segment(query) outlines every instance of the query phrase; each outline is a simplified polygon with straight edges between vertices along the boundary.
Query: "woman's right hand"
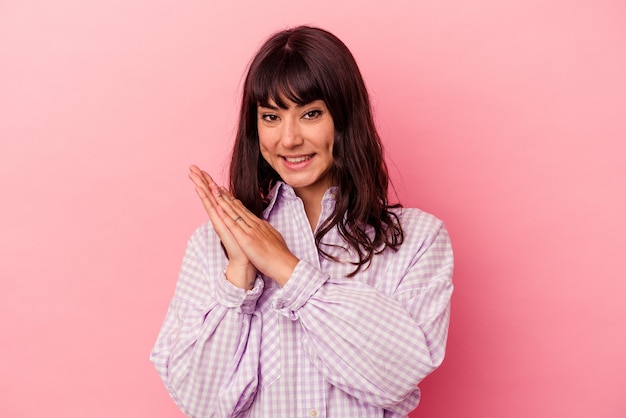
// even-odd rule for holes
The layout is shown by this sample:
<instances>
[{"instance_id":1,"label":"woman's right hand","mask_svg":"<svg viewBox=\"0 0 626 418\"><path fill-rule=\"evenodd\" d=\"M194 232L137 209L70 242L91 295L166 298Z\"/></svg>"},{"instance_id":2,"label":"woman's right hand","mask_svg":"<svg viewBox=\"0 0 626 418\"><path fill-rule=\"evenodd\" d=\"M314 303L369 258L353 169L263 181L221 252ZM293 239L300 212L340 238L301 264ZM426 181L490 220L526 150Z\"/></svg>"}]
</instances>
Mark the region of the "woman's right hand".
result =
<instances>
[{"instance_id":1,"label":"woman's right hand","mask_svg":"<svg viewBox=\"0 0 626 418\"><path fill-rule=\"evenodd\" d=\"M215 197L221 194L219 187L207 172L202 170L193 164L190 168L189 177L195 185L195 189L212 223L214 228L226 250L229 260L229 264L226 270L226 276L228 280L236 286L248 290L253 288L257 272L256 268L249 260L242 250L234 237L217 212L218 204Z\"/></svg>"}]
</instances>

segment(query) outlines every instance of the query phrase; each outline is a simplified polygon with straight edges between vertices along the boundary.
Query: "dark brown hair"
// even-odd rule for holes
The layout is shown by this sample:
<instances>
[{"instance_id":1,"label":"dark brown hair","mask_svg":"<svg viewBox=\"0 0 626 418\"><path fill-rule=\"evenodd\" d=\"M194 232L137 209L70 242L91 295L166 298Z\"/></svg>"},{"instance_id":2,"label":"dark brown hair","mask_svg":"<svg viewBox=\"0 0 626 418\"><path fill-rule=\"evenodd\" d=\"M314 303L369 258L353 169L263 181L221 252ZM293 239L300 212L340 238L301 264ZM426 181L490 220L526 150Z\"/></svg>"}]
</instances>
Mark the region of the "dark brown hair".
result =
<instances>
[{"instance_id":1,"label":"dark brown hair","mask_svg":"<svg viewBox=\"0 0 626 418\"><path fill-rule=\"evenodd\" d=\"M244 84L239 123L230 169L230 181L233 194L258 217L268 204L267 195L273 185L281 179L260 154L257 126L257 105L267 106L270 100L286 108L283 98L302 106L316 100L324 101L333 120L335 131L333 150L334 165L331 169L331 183L338 188L334 212L317 231L315 239L319 250L324 256L332 258L321 246L324 235L337 225L341 237L358 253L359 259L351 276L370 263L373 255L381 252L386 248L397 249L402 243L404 236L398 217L388 209L401 205L389 205L387 196L389 179L381 142L374 124L367 90L355 60L345 44L334 35L322 29L305 26L301 26L276 33L265 42L251 61Z\"/></svg>"}]
</instances>

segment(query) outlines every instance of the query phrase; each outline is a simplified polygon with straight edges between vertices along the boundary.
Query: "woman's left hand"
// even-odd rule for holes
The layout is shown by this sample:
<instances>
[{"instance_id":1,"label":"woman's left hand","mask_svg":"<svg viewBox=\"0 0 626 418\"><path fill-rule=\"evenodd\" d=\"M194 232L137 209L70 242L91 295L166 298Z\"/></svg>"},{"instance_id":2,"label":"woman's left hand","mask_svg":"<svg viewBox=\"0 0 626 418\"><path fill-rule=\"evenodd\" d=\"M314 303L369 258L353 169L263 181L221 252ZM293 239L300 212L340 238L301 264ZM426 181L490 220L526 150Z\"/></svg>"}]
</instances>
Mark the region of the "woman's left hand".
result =
<instances>
[{"instance_id":1,"label":"woman's left hand","mask_svg":"<svg viewBox=\"0 0 626 418\"><path fill-rule=\"evenodd\" d=\"M268 222L257 217L245 207L239 199L235 199L227 189L221 187L213 193L219 205L217 212L236 240L239 246L251 262L258 270L274 280L281 286L287 282L299 261L289 250L281 234Z\"/></svg>"}]
</instances>

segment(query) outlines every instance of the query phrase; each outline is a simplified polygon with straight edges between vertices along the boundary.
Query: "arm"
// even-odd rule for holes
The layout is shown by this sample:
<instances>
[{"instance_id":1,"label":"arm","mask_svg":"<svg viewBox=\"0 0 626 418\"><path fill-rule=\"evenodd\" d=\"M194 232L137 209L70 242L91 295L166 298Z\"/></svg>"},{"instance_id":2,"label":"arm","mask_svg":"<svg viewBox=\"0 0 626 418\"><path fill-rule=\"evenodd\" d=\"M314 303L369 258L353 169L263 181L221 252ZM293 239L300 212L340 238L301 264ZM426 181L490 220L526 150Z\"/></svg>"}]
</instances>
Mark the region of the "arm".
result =
<instances>
[{"instance_id":1,"label":"arm","mask_svg":"<svg viewBox=\"0 0 626 418\"><path fill-rule=\"evenodd\" d=\"M402 414L410 412L419 402L418 383L443 361L449 318L449 302L452 290L452 254L448 235L441 223L431 224L426 237L420 232L421 240L402 244L414 255L404 254L411 260L399 271L398 266L386 260L388 275L402 275L398 286L388 294L354 279L334 279L305 262L301 261L275 301L275 309L294 320L298 320L308 336L303 344L311 361L332 385L370 404ZM377 282L398 281L396 277L375 277Z\"/></svg>"},{"instance_id":2,"label":"arm","mask_svg":"<svg viewBox=\"0 0 626 418\"><path fill-rule=\"evenodd\" d=\"M175 402L186 415L193 417L226 417L235 416L249 407L257 388L261 318L254 313L256 302L263 290L263 280L257 277L252 290L247 291L237 287L225 278L223 271L228 262L224 256L219 240L209 223L195 232L189 241L180 272L175 294L150 357Z\"/></svg>"}]
</instances>

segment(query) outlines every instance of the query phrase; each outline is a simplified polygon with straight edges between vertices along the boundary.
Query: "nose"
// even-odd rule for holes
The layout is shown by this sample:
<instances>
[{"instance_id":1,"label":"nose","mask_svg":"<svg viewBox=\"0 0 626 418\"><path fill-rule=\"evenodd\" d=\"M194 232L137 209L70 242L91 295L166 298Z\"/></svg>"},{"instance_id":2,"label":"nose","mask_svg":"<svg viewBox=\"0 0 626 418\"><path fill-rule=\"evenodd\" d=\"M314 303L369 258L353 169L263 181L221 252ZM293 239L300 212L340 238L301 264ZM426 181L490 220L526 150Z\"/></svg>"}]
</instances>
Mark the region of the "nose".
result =
<instances>
[{"instance_id":1,"label":"nose","mask_svg":"<svg viewBox=\"0 0 626 418\"><path fill-rule=\"evenodd\" d=\"M303 140L298 123L296 119L291 117L286 117L283 122L281 132L281 141L282 145L286 148L293 148L298 146L302 144Z\"/></svg>"}]
</instances>

